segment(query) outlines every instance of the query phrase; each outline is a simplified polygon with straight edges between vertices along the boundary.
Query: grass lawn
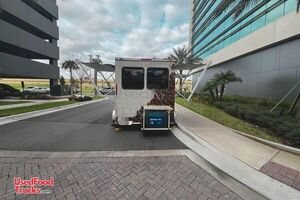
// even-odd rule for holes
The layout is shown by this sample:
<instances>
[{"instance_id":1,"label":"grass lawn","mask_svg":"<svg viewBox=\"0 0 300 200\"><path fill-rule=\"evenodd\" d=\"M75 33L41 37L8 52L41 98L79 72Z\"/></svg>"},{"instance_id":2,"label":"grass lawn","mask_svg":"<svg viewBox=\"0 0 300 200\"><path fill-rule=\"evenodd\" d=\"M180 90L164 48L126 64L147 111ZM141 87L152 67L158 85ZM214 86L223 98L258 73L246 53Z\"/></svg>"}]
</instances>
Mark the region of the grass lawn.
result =
<instances>
[{"instance_id":1,"label":"grass lawn","mask_svg":"<svg viewBox=\"0 0 300 200\"><path fill-rule=\"evenodd\" d=\"M49 87L49 83L43 82L34 82L26 83L25 81L25 88L28 87ZM14 87L14 88L19 90L22 91L21 83L4 83L9 85L13 87Z\"/></svg>"},{"instance_id":2,"label":"grass lawn","mask_svg":"<svg viewBox=\"0 0 300 200\"><path fill-rule=\"evenodd\" d=\"M76 101L63 101L59 102L53 102L36 105L23 107L14 108L8 109L0 110L0 117L8 116L13 115L30 112L40 110L52 108L62 106L68 105L76 103L79 103ZM93 100L100 99L104 97L96 96L98 97L93 97Z\"/></svg>"},{"instance_id":3,"label":"grass lawn","mask_svg":"<svg viewBox=\"0 0 300 200\"><path fill-rule=\"evenodd\" d=\"M282 139L275 136L273 136L269 134L249 123L237 118L232 116L217 108L209 105L204 104L200 102L195 103L193 102L188 103L185 99L181 98L176 98L176 103L187 108L188 109L197 113L201 115L219 123L223 125L241 132L258 137L271 141L279 143L282 143Z\"/></svg>"},{"instance_id":4,"label":"grass lawn","mask_svg":"<svg viewBox=\"0 0 300 200\"><path fill-rule=\"evenodd\" d=\"M11 105L16 104L29 103L29 101L0 101L0 106Z\"/></svg>"},{"instance_id":5,"label":"grass lawn","mask_svg":"<svg viewBox=\"0 0 300 200\"><path fill-rule=\"evenodd\" d=\"M73 104L78 102L74 101L63 101L61 102L53 102L42 104L29 106L23 107L14 108L8 109L0 110L0 117L8 116L13 115L30 112L40 110L57 107L60 106L68 105Z\"/></svg>"}]
</instances>

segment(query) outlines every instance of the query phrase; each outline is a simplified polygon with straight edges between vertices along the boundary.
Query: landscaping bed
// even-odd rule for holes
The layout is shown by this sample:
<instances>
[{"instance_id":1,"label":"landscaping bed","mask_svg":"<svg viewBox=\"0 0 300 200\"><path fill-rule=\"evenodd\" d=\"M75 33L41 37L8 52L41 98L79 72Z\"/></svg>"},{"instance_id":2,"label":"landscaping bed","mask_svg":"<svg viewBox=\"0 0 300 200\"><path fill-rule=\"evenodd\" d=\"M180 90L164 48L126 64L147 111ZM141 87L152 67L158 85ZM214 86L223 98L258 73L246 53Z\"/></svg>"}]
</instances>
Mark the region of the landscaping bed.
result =
<instances>
[{"instance_id":1,"label":"landscaping bed","mask_svg":"<svg viewBox=\"0 0 300 200\"><path fill-rule=\"evenodd\" d=\"M36 105L20 107L16 108L12 108L8 109L0 110L0 117L10 116L13 115L30 112L34 111L41 110L58 107L60 106L64 106L76 103L78 103L79 102L74 100L71 100L67 101L62 101L45 103ZM101 99L102 97L94 96L91 100Z\"/></svg>"},{"instance_id":2,"label":"landscaping bed","mask_svg":"<svg viewBox=\"0 0 300 200\"><path fill-rule=\"evenodd\" d=\"M0 110L0 117L10 116L13 115L30 112L40 110L52 108L62 106L73 104L78 102L74 101L62 101L60 102L54 102L46 103L35 105L22 107L6 109L2 110Z\"/></svg>"},{"instance_id":3,"label":"landscaping bed","mask_svg":"<svg viewBox=\"0 0 300 200\"><path fill-rule=\"evenodd\" d=\"M176 102L185 107L217 122L236 130L252 135L275 142L286 144L291 146L300 147L300 118L299 114L295 112L291 114L287 112L289 105L287 102L273 112L269 110L277 103L271 100L258 98L254 98L234 96L224 96L223 100L212 101L210 97L206 95L201 95L197 97L194 97L191 103L186 102L183 98L177 98Z\"/></svg>"}]
</instances>

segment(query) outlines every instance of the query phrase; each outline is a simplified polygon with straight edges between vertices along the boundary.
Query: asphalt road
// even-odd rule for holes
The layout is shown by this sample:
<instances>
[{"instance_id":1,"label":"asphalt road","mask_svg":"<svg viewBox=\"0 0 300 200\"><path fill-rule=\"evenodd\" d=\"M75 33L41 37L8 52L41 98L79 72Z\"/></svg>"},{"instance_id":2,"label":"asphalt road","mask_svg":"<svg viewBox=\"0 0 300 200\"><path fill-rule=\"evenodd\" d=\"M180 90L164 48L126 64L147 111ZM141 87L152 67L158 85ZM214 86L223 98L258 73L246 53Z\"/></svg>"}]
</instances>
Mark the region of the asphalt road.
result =
<instances>
[{"instance_id":1,"label":"asphalt road","mask_svg":"<svg viewBox=\"0 0 300 200\"><path fill-rule=\"evenodd\" d=\"M35 151L113 151L136 150L154 150L181 149L187 148L170 132L161 132L144 134L137 128L129 128L116 132L111 125L111 114L113 107L113 98L99 102L71 109L37 117L0 126L0 150L12 150Z\"/></svg>"}]
</instances>

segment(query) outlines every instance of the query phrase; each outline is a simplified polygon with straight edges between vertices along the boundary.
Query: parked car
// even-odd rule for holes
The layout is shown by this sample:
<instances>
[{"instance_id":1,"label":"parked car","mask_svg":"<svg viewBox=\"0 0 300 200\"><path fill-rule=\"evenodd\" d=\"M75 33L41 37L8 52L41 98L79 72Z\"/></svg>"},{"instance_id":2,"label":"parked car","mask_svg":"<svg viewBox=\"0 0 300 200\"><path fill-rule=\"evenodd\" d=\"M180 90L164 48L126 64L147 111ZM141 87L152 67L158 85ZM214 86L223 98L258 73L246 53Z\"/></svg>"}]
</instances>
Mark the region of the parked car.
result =
<instances>
[{"instance_id":1,"label":"parked car","mask_svg":"<svg viewBox=\"0 0 300 200\"><path fill-rule=\"evenodd\" d=\"M44 87L28 87L24 89L24 92L27 93L50 93L50 88Z\"/></svg>"},{"instance_id":2,"label":"parked car","mask_svg":"<svg viewBox=\"0 0 300 200\"><path fill-rule=\"evenodd\" d=\"M0 83L0 99L6 97L11 96L16 97L20 96L21 92L18 90L6 84L4 84Z\"/></svg>"},{"instance_id":3,"label":"parked car","mask_svg":"<svg viewBox=\"0 0 300 200\"><path fill-rule=\"evenodd\" d=\"M100 90L102 94L112 94L114 90L113 88L109 87L105 87Z\"/></svg>"}]
</instances>

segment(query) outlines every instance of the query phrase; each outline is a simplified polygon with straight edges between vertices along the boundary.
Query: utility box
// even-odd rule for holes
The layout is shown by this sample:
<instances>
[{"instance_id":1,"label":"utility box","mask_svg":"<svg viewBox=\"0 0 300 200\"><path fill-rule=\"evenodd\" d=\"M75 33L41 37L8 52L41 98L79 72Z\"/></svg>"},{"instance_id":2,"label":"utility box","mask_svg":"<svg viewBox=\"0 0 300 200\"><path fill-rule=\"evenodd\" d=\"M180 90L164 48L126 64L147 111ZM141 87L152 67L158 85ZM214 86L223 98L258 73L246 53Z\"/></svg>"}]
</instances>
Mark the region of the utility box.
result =
<instances>
[{"instance_id":1,"label":"utility box","mask_svg":"<svg viewBox=\"0 0 300 200\"><path fill-rule=\"evenodd\" d=\"M171 110L174 110L169 106L158 106L153 105L149 106L143 106L143 117L142 130L170 130L170 116Z\"/></svg>"}]
</instances>

